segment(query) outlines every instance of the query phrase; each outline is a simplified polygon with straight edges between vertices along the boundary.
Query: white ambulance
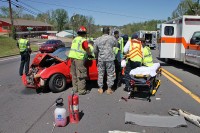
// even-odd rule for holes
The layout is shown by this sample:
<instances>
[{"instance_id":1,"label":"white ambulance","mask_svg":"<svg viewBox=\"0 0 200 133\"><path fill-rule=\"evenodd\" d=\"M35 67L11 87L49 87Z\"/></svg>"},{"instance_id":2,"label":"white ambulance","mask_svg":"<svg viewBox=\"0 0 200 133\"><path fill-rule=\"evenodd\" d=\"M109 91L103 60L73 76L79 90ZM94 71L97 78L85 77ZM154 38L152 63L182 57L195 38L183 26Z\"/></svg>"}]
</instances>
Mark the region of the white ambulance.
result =
<instances>
[{"instance_id":1,"label":"white ambulance","mask_svg":"<svg viewBox=\"0 0 200 133\"><path fill-rule=\"evenodd\" d=\"M161 24L161 29L160 33L161 37L159 49L159 54L160 58L164 58L165 60L172 59L180 61L195 67L200 68L200 16L196 16L184 15L184 16L171 20L165 23Z\"/></svg>"},{"instance_id":2,"label":"white ambulance","mask_svg":"<svg viewBox=\"0 0 200 133\"><path fill-rule=\"evenodd\" d=\"M137 34L139 38L144 38L146 43L146 45L147 45L151 48L155 49L157 44L157 31L153 31L139 30L141 31L137 31L136 34Z\"/></svg>"}]
</instances>

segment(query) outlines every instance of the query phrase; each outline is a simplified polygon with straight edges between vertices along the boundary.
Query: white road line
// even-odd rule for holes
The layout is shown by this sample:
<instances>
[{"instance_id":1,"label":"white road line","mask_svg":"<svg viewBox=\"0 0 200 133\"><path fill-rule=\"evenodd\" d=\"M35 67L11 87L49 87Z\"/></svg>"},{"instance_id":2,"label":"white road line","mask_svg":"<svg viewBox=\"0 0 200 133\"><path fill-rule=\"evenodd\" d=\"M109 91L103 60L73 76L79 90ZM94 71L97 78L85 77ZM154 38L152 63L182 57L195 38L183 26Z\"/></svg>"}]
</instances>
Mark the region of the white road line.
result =
<instances>
[{"instance_id":1,"label":"white road line","mask_svg":"<svg viewBox=\"0 0 200 133\"><path fill-rule=\"evenodd\" d=\"M21 56L17 55L19 56L9 57L4 58L6 59L0 59L0 62L9 60L19 58Z\"/></svg>"},{"instance_id":2,"label":"white road line","mask_svg":"<svg viewBox=\"0 0 200 133\"><path fill-rule=\"evenodd\" d=\"M13 57L7 57L0 59L0 62L10 60L15 59L20 57L20 55L17 55ZM38 54L36 53L32 53L34 54L30 54L33 55Z\"/></svg>"}]
</instances>

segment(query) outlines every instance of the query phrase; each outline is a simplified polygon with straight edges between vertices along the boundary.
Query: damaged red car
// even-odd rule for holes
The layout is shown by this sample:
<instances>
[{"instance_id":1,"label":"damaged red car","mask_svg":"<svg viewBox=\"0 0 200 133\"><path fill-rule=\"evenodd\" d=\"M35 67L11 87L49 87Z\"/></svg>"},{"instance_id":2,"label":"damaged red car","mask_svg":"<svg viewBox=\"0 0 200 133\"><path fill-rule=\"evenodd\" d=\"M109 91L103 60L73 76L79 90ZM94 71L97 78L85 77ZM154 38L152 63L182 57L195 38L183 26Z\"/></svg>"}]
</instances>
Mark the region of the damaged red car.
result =
<instances>
[{"instance_id":1,"label":"damaged red car","mask_svg":"<svg viewBox=\"0 0 200 133\"><path fill-rule=\"evenodd\" d=\"M65 53L69 53L70 47L63 47L58 49L54 52L50 54L46 53L38 53L34 58L30 67L28 77L24 74L22 77L22 81L24 85L28 88L38 89L41 88L48 88L53 92L60 92L66 89L67 84L70 84L72 80L72 77L70 73L70 69L71 61ZM97 80L98 78L97 64L95 59L91 60L86 60L85 64L87 68L88 80Z\"/></svg>"}]
</instances>

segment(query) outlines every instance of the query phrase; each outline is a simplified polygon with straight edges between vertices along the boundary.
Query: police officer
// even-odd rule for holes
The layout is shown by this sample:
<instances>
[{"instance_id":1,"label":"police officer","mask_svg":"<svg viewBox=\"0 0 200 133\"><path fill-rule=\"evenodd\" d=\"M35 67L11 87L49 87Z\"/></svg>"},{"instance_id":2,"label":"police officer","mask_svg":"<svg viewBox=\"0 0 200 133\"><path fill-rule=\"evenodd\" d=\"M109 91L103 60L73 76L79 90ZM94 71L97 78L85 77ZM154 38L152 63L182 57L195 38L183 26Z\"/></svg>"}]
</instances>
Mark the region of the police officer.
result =
<instances>
[{"instance_id":1,"label":"police officer","mask_svg":"<svg viewBox=\"0 0 200 133\"><path fill-rule=\"evenodd\" d=\"M138 36L136 34L132 35L132 36L131 40L127 42L124 48L124 52L126 55L126 57L128 61L126 65L125 74L125 89L123 90L128 91L130 90L130 77L129 72L130 74L131 69L133 69L137 67L140 67L142 63L143 53L142 54L143 49L142 51L142 46L141 41L138 40Z\"/></svg>"},{"instance_id":2,"label":"police officer","mask_svg":"<svg viewBox=\"0 0 200 133\"><path fill-rule=\"evenodd\" d=\"M148 67L153 66L153 58L151 52L150 47L147 46L145 41L144 40L142 46L143 44L143 62L142 60L143 65Z\"/></svg>"},{"instance_id":3,"label":"police officer","mask_svg":"<svg viewBox=\"0 0 200 133\"><path fill-rule=\"evenodd\" d=\"M72 79L73 91L78 92L79 95L84 95L88 93L90 92L87 90L86 89L86 85L87 69L84 65L85 60L87 56L88 55L86 54L91 55L90 49L88 45L88 41L85 39L87 32L86 28L83 26L81 26L77 32L78 36L73 39L70 51L68 55L69 58L71 58L71 66L70 71L72 75Z\"/></svg>"},{"instance_id":4,"label":"police officer","mask_svg":"<svg viewBox=\"0 0 200 133\"><path fill-rule=\"evenodd\" d=\"M23 71L25 67L25 74L28 75L29 71L30 56L31 52L30 44L28 40L27 39L27 35L25 34L24 36L17 41L17 46L19 49L21 57L21 61L19 71L19 75L21 76L23 75Z\"/></svg>"},{"instance_id":5,"label":"police officer","mask_svg":"<svg viewBox=\"0 0 200 133\"><path fill-rule=\"evenodd\" d=\"M128 35L126 34L124 35L123 36L123 41L124 47L125 45L129 39ZM123 50L122 51L123 53Z\"/></svg>"},{"instance_id":6,"label":"police officer","mask_svg":"<svg viewBox=\"0 0 200 133\"><path fill-rule=\"evenodd\" d=\"M94 52L96 57L98 57L98 84L99 88L98 91L101 95L103 92L103 82L105 70L107 73L107 84L108 88L106 92L108 93L106 94L112 94L113 92L112 87L114 83L115 77L115 66L114 62L115 58L115 55L113 51L113 47L117 47L118 42L117 41L113 36L109 35L110 30L109 27L103 27L103 34L101 37L97 38L95 42L94 43Z\"/></svg>"},{"instance_id":7,"label":"police officer","mask_svg":"<svg viewBox=\"0 0 200 133\"><path fill-rule=\"evenodd\" d=\"M115 61L114 59L115 66L116 78L114 82L114 88L120 87L121 85L121 69L122 71L121 66L121 53L119 48L118 47L114 47L113 50L113 51L115 55Z\"/></svg>"},{"instance_id":8,"label":"police officer","mask_svg":"<svg viewBox=\"0 0 200 133\"><path fill-rule=\"evenodd\" d=\"M115 30L117 31L114 31L114 35L117 40L119 44L119 48L121 53L121 56L123 56L124 45L124 41L122 37L119 37L119 31Z\"/></svg>"}]
</instances>

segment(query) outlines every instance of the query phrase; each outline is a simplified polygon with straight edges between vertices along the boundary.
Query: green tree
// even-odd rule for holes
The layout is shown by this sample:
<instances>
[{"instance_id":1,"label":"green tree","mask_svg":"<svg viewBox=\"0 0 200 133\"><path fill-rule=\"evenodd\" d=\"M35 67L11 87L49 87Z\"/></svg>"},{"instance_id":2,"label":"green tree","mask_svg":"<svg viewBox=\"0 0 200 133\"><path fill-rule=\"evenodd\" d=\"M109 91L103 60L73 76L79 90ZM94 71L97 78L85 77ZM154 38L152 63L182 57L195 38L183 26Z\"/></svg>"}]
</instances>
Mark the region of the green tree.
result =
<instances>
[{"instance_id":1,"label":"green tree","mask_svg":"<svg viewBox=\"0 0 200 133\"><path fill-rule=\"evenodd\" d=\"M179 4L177 8L172 12L172 18L174 18L184 15L198 15L200 14L199 7L199 0L182 0Z\"/></svg>"},{"instance_id":2,"label":"green tree","mask_svg":"<svg viewBox=\"0 0 200 133\"><path fill-rule=\"evenodd\" d=\"M20 8L12 8L12 14L13 18L21 18L22 14L22 11L24 11ZM2 17L9 18L10 16L9 8L4 6L2 6L1 8L0 6L0 11L2 15Z\"/></svg>"},{"instance_id":3,"label":"green tree","mask_svg":"<svg viewBox=\"0 0 200 133\"><path fill-rule=\"evenodd\" d=\"M87 22L87 26L89 37L93 36L94 32L95 32L95 28L94 24L95 22L93 17L89 16L86 17Z\"/></svg>"},{"instance_id":4,"label":"green tree","mask_svg":"<svg viewBox=\"0 0 200 133\"><path fill-rule=\"evenodd\" d=\"M85 26L86 28L87 24L87 20L86 16L78 14L73 15L70 19L70 23L72 27L76 32L80 26Z\"/></svg>"},{"instance_id":5,"label":"green tree","mask_svg":"<svg viewBox=\"0 0 200 133\"><path fill-rule=\"evenodd\" d=\"M64 29L64 27L68 22L69 18L68 17L68 13L63 9L56 9L56 10L52 12L52 14L54 21L56 25L57 30L60 31Z\"/></svg>"},{"instance_id":6,"label":"green tree","mask_svg":"<svg viewBox=\"0 0 200 133\"><path fill-rule=\"evenodd\" d=\"M35 20L35 16L28 14L23 14L22 17L24 19L31 20Z\"/></svg>"}]
</instances>

